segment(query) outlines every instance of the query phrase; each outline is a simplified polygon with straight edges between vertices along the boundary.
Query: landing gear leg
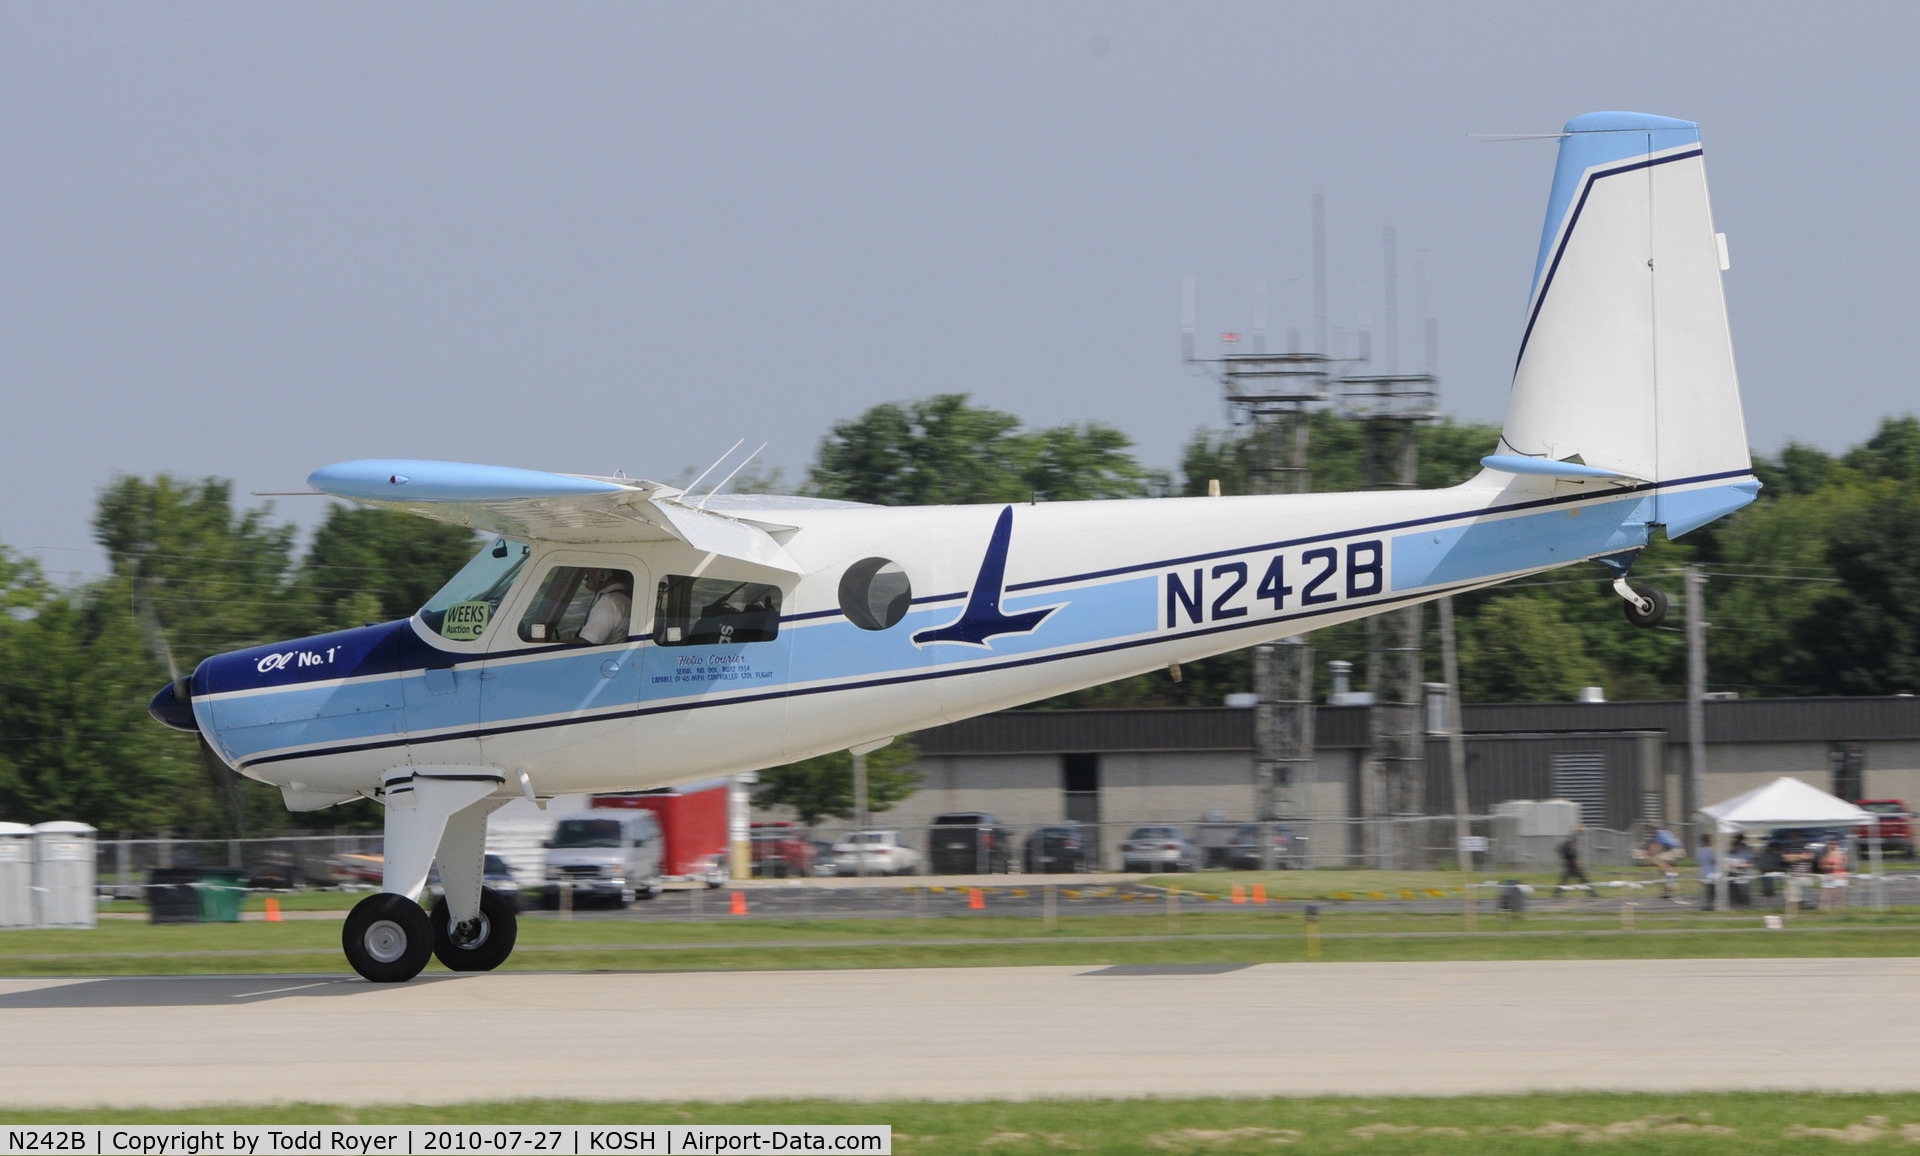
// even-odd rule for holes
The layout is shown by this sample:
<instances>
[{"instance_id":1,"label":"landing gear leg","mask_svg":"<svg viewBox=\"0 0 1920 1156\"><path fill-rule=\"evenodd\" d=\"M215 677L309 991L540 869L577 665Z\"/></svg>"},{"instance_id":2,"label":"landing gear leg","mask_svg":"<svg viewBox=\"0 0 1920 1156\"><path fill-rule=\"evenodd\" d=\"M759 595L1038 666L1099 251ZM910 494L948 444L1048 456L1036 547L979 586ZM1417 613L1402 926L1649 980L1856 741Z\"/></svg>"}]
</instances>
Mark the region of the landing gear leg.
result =
<instances>
[{"instance_id":1,"label":"landing gear leg","mask_svg":"<svg viewBox=\"0 0 1920 1156\"><path fill-rule=\"evenodd\" d=\"M504 783L504 775L489 767L436 767L429 770L398 768L385 775L385 837L382 891L361 901L350 913L343 930L343 948L353 969L372 983L404 982L416 976L436 950L435 927L417 902L437 852L442 854L447 897L439 905L448 908L451 927L463 927L459 937L480 947L494 937L490 926L483 936L474 929L482 917L481 883L486 816L500 804L489 799ZM506 951L511 951L512 931L505 937ZM490 967L506 957L503 950Z\"/></svg>"},{"instance_id":2,"label":"landing gear leg","mask_svg":"<svg viewBox=\"0 0 1920 1156\"><path fill-rule=\"evenodd\" d=\"M491 971L511 954L517 935L517 915L510 901L484 887L484 849L488 815L506 801L488 797L449 816L436 853L444 895L433 904L431 919L434 931L433 954L451 971Z\"/></svg>"},{"instance_id":3,"label":"landing gear leg","mask_svg":"<svg viewBox=\"0 0 1920 1156\"><path fill-rule=\"evenodd\" d=\"M1635 550L1598 559L1613 575L1612 589L1623 599L1625 616L1632 625L1645 629L1655 628L1665 622L1669 608L1669 599L1665 592L1658 587L1648 584L1632 584L1627 581L1627 573L1639 552Z\"/></svg>"}]
</instances>

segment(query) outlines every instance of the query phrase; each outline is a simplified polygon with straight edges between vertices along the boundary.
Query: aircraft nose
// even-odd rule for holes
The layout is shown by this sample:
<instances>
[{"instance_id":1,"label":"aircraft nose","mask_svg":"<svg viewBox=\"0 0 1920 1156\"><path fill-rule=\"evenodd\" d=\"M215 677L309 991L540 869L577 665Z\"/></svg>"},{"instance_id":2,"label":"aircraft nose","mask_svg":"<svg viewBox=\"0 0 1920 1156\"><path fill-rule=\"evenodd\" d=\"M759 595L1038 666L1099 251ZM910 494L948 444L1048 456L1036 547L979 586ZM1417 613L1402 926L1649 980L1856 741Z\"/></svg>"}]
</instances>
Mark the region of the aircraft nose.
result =
<instances>
[{"instance_id":1,"label":"aircraft nose","mask_svg":"<svg viewBox=\"0 0 1920 1156\"><path fill-rule=\"evenodd\" d=\"M191 677L183 677L165 685L152 699L149 706L149 713L156 721L172 729L190 733L197 733L199 729L191 704Z\"/></svg>"}]
</instances>

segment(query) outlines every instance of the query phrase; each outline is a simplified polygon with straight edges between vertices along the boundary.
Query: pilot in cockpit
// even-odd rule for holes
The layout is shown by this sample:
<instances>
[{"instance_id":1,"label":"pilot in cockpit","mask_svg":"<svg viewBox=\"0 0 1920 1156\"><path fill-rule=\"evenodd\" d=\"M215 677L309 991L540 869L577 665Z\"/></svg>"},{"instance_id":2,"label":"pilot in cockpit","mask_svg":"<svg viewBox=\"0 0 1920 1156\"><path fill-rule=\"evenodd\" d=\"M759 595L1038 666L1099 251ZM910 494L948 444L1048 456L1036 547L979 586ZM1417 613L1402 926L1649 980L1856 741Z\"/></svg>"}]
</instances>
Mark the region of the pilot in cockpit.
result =
<instances>
[{"instance_id":1,"label":"pilot in cockpit","mask_svg":"<svg viewBox=\"0 0 1920 1156\"><path fill-rule=\"evenodd\" d=\"M581 580L585 588L593 593L593 599L585 621L571 641L575 645L597 645L627 639L630 624L632 600L625 572L600 568L588 569Z\"/></svg>"}]
</instances>

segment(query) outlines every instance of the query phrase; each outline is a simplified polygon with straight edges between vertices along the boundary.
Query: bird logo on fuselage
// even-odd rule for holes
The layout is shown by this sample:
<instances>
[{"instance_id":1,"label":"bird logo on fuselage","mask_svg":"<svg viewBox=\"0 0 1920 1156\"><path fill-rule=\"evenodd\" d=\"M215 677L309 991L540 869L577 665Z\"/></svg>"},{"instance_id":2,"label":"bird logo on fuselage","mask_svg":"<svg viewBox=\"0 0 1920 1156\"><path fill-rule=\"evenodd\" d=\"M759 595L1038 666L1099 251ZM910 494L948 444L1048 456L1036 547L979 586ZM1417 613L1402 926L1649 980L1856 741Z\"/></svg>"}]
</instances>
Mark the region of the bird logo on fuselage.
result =
<instances>
[{"instance_id":1,"label":"bird logo on fuselage","mask_svg":"<svg viewBox=\"0 0 1920 1156\"><path fill-rule=\"evenodd\" d=\"M1031 633L1066 603L1012 614L1003 613L1000 607L1004 592L1005 570L1011 535L1012 509L1010 505L1004 509L997 520L978 574L960 617L945 626L916 632L911 639L915 645L949 644L991 648L990 639L1000 636Z\"/></svg>"}]
</instances>

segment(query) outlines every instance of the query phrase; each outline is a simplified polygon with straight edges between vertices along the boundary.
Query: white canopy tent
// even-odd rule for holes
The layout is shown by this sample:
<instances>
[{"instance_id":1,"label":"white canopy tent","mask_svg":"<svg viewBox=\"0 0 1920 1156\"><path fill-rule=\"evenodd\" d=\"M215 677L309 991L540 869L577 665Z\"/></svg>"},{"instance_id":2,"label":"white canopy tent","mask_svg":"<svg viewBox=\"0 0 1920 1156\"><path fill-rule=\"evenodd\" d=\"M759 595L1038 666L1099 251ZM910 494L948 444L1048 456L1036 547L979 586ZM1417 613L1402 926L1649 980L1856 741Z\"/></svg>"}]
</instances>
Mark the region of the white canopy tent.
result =
<instances>
[{"instance_id":1,"label":"white canopy tent","mask_svg":"<svg viewBox=\"0 0 1920 1156\"><path fill-rule=\"evenodd\" d=\"M1716 886L1719 908L1726 909L1725 836L1740 832L1753 832L1794 827L1838 827L1846 829L1879 822L1876 815L1795 778L1783 776L1770 783L1699 811L1715 824ZM1881 875L1879 839L1872 843L1874 876Z\"/></svg>"}]
</instances>

